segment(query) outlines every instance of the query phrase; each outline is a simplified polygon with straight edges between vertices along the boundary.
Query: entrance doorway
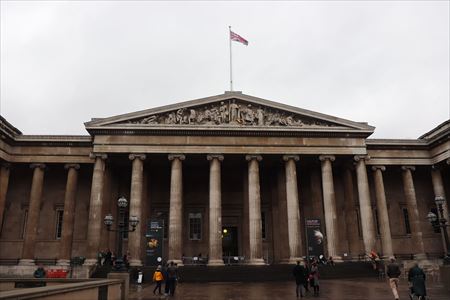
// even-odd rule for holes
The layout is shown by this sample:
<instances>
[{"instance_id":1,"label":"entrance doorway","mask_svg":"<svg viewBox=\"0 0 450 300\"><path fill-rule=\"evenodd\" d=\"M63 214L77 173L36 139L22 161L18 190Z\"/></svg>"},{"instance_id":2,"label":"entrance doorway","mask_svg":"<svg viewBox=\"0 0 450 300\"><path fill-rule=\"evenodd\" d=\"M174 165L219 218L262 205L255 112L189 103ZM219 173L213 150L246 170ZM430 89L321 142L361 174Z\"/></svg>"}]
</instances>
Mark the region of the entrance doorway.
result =
<instances>
[{"instance_id":1,"label":"entrance doorway","mask_svg":"<svg viewBox=\"0 0 450 300\"><path fill-rule=\"evenodd\" d=\"M222 228L222 237L223 235L222 241L223 255L226 256L238 256L238 228L235 226L227 226Z\"/></svg>"}]
</instances>

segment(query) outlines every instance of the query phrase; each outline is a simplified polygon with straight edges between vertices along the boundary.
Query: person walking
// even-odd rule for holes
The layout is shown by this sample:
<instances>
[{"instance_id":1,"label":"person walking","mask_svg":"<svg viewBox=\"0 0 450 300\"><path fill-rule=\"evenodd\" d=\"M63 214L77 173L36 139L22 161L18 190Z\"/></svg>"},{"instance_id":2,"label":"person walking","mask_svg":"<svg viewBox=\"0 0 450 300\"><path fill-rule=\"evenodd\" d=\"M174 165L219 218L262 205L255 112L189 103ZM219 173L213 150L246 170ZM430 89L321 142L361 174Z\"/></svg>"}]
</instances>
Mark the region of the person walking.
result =
<instances>
[{"instance_id":1,"label":"person walking","mask_svg":"<svg viewBox=\"0 0 450 300\"><path fill-rule=\"evenodd\" d=\"M297 261L297 265L294 267L293 272L296 282L296 295L298 299L299 295L303 298L303 293L302 291L304 286L307 285L307 274L306 269L300 261Z\"/></svg>"},{"instance_id":2,"label":"person walking","mask_svg":"<svg viewBox=\"0 0 450 300\"><path fill-rule=\"evenodd\" d=\"M426 299L426 288L425 284L426 276L423 270L419 267L417 263L414 263L413 267L409 270L408 275L408 281L411 285L411 289L410 298L413 299L413 296L417 296L420 300Z\"/></svg>"},{"instance_id":3,"label":"person walking","mask_svg":"<svg viewBox=\"0 0 450 300\"><path fill-rule=\"evenodd\" d=\"M168 281L169 285L169 295L174 296L176 287L176 283L178 276L178 269L174 262L172 261L170 264L170 265L167 270Z\"/></svg>"},{"instance_id":4,"label":"person walking","mask_svg":"<svg viewBox=\"0 0 450 300\"><path fill-rule=\"evenodd\" d=\"M153 294L156 294L156 290L158 290L159 295L161 295L161 286L164 279L163 273L162 272L162 268L159 264L153 275L153 280L156 284L156 285L153 291Z\"/></svg>"},{"instance_id":5,"label":"person walking","mask_svg":"<svg viewBox=\"0 0 450 300\"><path fill-rule=\"evenodd\" d=\"M389 279L389 284L393 294L395 300L399 300L398 289L399 281L399 277L401 274L400 268L396 261L394 257L390 257L390 262L387 266L387 271L386 273Z\"/></svg>"},{"instance_id":6,"label":"person walking","mask_svg":"<svg viewBox=\"0 0 450 300\"><path fill-rule=\"evenodd\" d=\"M319 296L319 270L318 265L316 261L315 260L312 264L309 276L310 284L310 286L312 286L314 290L314 296Z\"/></svg>"}]
</instances>

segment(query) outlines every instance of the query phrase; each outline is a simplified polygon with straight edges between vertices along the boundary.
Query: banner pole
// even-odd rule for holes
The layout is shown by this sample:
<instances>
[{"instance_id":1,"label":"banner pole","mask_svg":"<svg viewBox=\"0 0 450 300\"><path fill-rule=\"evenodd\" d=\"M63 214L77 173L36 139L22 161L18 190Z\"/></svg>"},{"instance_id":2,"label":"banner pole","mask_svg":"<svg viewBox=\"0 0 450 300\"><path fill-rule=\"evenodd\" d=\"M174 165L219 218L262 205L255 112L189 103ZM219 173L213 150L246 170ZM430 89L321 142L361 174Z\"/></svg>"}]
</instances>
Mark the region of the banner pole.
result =
<instances>
[{"instance_id":1,"label":"banner pole","mask_svg":"<svg viewBox=\"0 0 450 300\"><path fill-rule=\"evenodd\" d=\"M231 26L229 26L229 40L230 56L230 91L233 91L233 87L232 74L232 51L231 34Z\"/></svg>"}]
</instances>

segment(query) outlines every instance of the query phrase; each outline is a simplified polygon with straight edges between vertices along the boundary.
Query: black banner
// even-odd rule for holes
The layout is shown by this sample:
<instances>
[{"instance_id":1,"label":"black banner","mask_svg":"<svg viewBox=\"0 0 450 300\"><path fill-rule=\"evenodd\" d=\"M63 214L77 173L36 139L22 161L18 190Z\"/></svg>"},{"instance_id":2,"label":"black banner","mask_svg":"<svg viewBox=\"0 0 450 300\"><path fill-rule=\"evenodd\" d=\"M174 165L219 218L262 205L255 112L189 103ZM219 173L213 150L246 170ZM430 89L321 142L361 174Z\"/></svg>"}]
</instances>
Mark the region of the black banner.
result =
<instances>
[{"instance_id":1,"label":"black banner","mask_svg":"<svg viewBox=\"0 0 450 300\"><path fill-rule=\"evenodd\" d=\"M164 220L157 219L153 219L148 221L147 227L146 238L146 261L145 266L151 266L160 265L162 262L163 248L164 226Z\"/></svg>"},{"instance_id":2,"label":"black banner","mask_svg":"<svg viewBox=\"0 0 450 300\"><path fill-rule=\"evenodd\" d=\"M320 219L305 219L305 223L307 239L307 251L309 257L313 256L318 257L324 254L324 236L322 232Z\"/></svg>"}]
</instances>

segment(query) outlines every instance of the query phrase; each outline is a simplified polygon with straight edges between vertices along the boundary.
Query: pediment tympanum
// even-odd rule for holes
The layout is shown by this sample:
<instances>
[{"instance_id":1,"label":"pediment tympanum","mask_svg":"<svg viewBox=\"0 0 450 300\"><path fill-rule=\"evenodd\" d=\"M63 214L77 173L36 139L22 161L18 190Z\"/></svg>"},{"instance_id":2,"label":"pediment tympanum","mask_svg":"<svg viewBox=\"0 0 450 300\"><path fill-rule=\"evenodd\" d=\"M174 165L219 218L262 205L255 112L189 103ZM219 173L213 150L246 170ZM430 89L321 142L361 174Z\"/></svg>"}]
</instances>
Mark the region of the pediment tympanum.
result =
<instances>
[{"instance_id":1,"label":"pediment tympanum","mask_svg":"<svg viewBox=\"0 0 450 300\"><path fill-rule=\"evenodd\" d=\"M181 107L175 110L157 114L152 114L144 117L128 120L124 123L156 125L210 125L263 126L292 126L296 127L311 126L337 126L334 124L303 116L273 108L261 105L250 104L243 101L233 99L205 105L189 107Z\"/></svg>"},{"instance_id":2,"label":"pediment tympanum","mask_svg":"<svg viewBox=\"0 0 450 300\"><path fill-rule=\"evenodd\" d=\"M235 92L227 92L224 94L183 102L156 108L100 119L95 119L85 124L86 128L91 134L98 130L103 133L108 130L127 130L127 134L133 132L150 130L165 131L169 130L186 131L198 130L217 131L244 131L299 132L340 132L341 134L356 133L369 136L375 128L364 123L355 122L315 112Z\"/></svg>"}]
</instances>

